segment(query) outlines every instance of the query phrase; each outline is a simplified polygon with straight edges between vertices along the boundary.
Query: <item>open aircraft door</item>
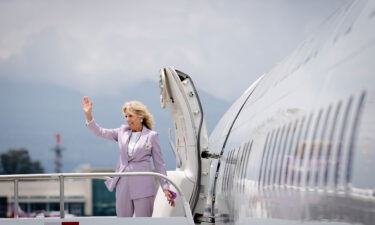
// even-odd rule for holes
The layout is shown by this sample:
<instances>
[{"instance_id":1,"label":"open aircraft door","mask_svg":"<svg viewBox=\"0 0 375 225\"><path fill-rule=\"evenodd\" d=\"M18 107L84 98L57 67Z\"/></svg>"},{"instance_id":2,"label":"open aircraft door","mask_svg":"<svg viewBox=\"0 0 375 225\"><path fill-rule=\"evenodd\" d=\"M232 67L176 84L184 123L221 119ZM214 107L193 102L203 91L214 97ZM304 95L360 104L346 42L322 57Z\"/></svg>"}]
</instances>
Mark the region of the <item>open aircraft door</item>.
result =
<instances>
[{"instance_id":1,"label":"open aircraft door","mask_svg":"<svg viewBox=\"0 0 375 225\"><path fill-rule=\"evenodd\" d=\"M208 138L207 131L203 115L203 111L199 97L192 80L187 74L170 67L160 69L160 100L162 108L169 108L173 121L174 140L172 140L171 133L169 141L176 157L176 171L168 171L168 176L181 187L189 203L194 217L203 214L204 205L206 200L206 194L207 177L209 169L209 160L201 160L201 152L208 150ZM182 207L178 205L174 208L166 205L165 197L160 188L155 200L154 216L178 216L183 215Z\"/></svg>"}]
</instances>

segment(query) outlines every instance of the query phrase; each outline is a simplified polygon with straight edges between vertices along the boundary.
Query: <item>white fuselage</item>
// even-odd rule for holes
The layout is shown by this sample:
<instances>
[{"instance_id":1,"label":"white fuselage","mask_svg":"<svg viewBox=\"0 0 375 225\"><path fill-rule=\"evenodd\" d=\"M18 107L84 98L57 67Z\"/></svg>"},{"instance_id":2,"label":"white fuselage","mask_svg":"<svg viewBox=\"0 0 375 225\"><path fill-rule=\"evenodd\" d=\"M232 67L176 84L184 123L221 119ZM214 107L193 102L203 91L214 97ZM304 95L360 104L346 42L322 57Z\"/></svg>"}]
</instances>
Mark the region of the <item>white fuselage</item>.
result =
<instances>
[{"instance_id":1,"label":"white fuselage","mask_svg":"<svg viewBox=\"0 0 375 225\"><path fill-rule=\"evenodd\" d=\"M208 197L204 215L215 219L216 224L228 223L233 224L299 224L306 222L313 224L347 224L351 223L368 224L375 224L375 30L375 1L355 1L333 15L320 26L317 33L304 42L298 49L269 72L265 74L236 101L219 122L209 139L209 152L221 155L220 159L211 159L211 170L209 176Z\"/></svg>"}]
</instances>

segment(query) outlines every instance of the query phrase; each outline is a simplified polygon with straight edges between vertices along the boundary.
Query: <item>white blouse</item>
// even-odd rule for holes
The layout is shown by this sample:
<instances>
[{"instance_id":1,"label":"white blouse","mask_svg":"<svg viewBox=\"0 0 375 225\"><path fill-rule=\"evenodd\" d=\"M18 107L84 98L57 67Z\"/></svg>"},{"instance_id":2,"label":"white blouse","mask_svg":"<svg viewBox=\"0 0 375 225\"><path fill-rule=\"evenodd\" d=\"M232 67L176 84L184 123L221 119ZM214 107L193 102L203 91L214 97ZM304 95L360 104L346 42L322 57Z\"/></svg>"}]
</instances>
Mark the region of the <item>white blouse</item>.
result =
<instances>
[{"instance_id":1,"label":"white blouse","mask_svg":"<svg viewBox=\"0 0 375 225\"><path fill-rule=\"evenodd\" d=\"M138 140L140 139L141 133L142 132L132 132L128 145L128 154L130 157L134 154L136 149L135 150Z\"/></svg>"}]
</instances>

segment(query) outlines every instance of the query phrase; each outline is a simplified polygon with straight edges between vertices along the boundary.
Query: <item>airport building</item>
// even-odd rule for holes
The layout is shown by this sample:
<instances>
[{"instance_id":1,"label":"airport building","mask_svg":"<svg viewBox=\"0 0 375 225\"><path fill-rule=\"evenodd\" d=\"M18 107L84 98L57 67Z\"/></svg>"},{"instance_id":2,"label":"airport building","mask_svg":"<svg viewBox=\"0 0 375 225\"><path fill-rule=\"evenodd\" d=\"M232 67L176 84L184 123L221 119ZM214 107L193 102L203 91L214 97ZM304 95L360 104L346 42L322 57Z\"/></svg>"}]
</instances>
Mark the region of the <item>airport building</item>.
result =
<instances>
[{"instance_id":1,"label":"airport building","mask_svg":"<svg viewBox=\"0 0 375 225\"><path fill-rule=\"evenodd\" d=\"M64 207L66 212L75 216L111 216L115 215L115 197L114 192L109 192L105 186L103 180L97 179L66 179L64 183L64 189L65 203ZM59 215L60 205L59 180L41 180L37 181L19 181L19 195L18 199L19 203L20 215L27 216L34 216L40 214L48 216L52 213ZM0 182L0 217L8 217L12 215L14 200L14 182ZM98 171L89 171L93 173Z\"/></svg>"}]
</instances>

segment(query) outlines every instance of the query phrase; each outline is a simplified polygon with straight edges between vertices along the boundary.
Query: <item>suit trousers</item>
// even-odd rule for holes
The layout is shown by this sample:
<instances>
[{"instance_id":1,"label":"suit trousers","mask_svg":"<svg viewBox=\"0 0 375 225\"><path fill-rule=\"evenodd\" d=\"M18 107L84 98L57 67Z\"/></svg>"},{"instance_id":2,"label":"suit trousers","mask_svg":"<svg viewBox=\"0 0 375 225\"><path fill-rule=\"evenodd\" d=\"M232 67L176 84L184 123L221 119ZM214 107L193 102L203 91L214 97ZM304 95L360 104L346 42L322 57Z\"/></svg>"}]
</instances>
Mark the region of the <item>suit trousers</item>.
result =
<instances>
[{"instance_id":1,"label":"suit trousers","mask_svg":"<svg viewBox=\"0 0 375 225\"><path fill-rule=\"evenodd\" d=\"M153 207L155 196L151 196L143 198L133 199L131 199L129 190L128 189L129 185L126 185L126 183L124 177L121 177L118 182L116 186L116 215L119 217L133 217L133 215L136 217L151 217L153 212Z\"/></svg>"}]
</instances>

